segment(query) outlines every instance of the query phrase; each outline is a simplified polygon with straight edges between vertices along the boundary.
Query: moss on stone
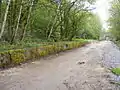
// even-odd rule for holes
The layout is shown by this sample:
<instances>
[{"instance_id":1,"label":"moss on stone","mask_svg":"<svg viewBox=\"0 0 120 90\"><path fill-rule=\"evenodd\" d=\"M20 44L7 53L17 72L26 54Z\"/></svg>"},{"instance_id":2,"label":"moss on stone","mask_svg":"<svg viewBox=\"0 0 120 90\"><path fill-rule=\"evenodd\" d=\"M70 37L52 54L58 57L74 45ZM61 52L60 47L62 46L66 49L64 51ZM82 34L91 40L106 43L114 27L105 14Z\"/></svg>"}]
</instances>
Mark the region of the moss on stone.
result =
<instances>
[{"instance_id":1,"label":"moss on stone","mask_svg":"<svg viewBox=\"0 0 120 90\"><path fill-rule=\"evenodd\" d=\"M24 49L19 49L17 50L11 50L9 51L11 58L12 64L19 64L25 61L25 58L24 51L25 53Z\"/></svg>"},{"instance_id":2,"label":"moss on stone","mask_svg":"<svg viewBox=\"0 0 120 90\"><path fill-rule=\"evenodd\" d=\"M85 41L84 43L82 42L83 43L79 42L72 41L74 42L61 42L49 45L44 46L34 47L28 49L24 49L10 50L6 52L0 52L0 67L8 65L14 65L19 64L28 60L37 59L43 56L44 56L55 53L62 51L68 50L70 49L77 48L85 44L87 43Z\"/></svg>"},{"instance_id":3,"label":"moss on stone","mask_svg":"<svg viewBox=\"0 0 120 90\"><path fill-rule=\"evenodd\" d=\"M11 63L10 56L8 52L0 52L0 67L5 67Z\"/></svg>"}]
</instances>

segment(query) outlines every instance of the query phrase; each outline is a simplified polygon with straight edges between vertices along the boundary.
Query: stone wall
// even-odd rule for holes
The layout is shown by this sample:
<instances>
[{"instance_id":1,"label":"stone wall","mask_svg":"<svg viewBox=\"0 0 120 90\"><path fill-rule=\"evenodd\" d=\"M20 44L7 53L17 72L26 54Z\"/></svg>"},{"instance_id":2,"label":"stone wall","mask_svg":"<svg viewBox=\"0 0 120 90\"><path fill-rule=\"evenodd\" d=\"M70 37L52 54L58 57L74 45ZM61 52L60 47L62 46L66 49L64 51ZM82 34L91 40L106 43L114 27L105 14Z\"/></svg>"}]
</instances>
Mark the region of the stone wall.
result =
<instances>
[{"instance_id":1,"label":"stone wall","mask_svg":"<svg viewBox=\"0 0 120 90\"><path fill-rule=\"evenodd\" d=\"M62 42L51 45L47 45L43 46L30 48L22 49L11 50L3 52L0 52L0 68L10 67L16 65L18 65L29 60L38 59L41 57L46 56L50 54L51 54L67 50L75 48L77 48L86 44L87 43L89 42L84 41L86 42L70 42L62 43Z\"/></svg>"}]
</instances>

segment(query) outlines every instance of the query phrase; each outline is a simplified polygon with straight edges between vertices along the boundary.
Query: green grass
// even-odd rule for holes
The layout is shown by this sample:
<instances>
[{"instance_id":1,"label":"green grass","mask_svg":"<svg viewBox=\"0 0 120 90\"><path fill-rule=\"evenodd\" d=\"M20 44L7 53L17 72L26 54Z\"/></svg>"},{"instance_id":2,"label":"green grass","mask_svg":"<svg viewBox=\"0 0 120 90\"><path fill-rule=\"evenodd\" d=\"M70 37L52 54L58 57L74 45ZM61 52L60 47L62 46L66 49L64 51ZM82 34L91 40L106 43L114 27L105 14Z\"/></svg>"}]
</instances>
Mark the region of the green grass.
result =
<instances>
[{"instance_id":1,"label":"green grass","mask_svg":"<svg viewBox=\"0 0 120 90\"><path fill-rule=\"evenodd\" d=\"M75 39L72 41L66 41L54 42L46 41L42 41L37 39L37 40L32 41L34 40L27 40L22 42L18 42L13 44L12 45L7 42L1 42L0 45L0 52L11 50L18 49L28 48L35 47L43 46L47 45L51 45L60 43L64 43L75 42L73 41L77 42L84 43L88 41L84 39Z\"/></svg>"},{"instance_id":2,"label":"green grass","mask_svg":"<svg viewBox=\"0 0 120 90\"><path fill-rule=\"evenodd\" d=\"M83 42L88 42L90 40L86 39L79 39L73 38L72 41Z\"/></svg>"},{"instance_id":3,"label":"green grass","mask_svg":"<svg viewBox=\"0 0 120 90\"><path fill-rule=\"evenodd\" d=\"M120 76L120 68L115 68L111 69L112 73L116 75Z\"/></svg>"},{"instance_id":4,"label":"green grass","mask_svg":"<svg viewBox=\"0 0 120 90\"><path fill-rule=\"evenodd\" d=\"M5 44L4 43L0 44L0 51L3 51L16 49L20 49L34 47L46 45L42 43L38 43L32 42L34 43L22 43L14 44L10 45L9 43Z\"/></svg>"}]
</instances>

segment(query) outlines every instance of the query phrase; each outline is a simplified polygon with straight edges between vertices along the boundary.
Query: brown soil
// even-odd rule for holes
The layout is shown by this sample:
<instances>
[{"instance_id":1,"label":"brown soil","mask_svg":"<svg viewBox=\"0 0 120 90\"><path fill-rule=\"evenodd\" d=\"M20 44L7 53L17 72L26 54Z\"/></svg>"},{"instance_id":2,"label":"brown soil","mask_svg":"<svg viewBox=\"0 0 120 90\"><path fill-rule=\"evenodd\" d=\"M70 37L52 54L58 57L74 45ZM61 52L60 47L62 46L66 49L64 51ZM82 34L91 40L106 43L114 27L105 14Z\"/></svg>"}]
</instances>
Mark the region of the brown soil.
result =
<instances>
[{"instance_id":1,"label":"brown soil","mask_svg":"<svg viewBox=\"0 0 120 90\"><path fill-rule=\"evenodd\" d=\"M108 44L110 42L105 41L103 42L92 43L88 45L87 45L84 47L72 50L71 50L45 58L46 59L41 59L37 61L31 62L33 63L28 63L17 67L2 71L0 71L0 90L120 90L117 86L114 85L109 83L111 73L102 65L102 59L103 51L106 51L106 54L109 48ZM103 48L107 45L108 48ZM111 44L109 44L109 45L113 45Z\"/></svg>"}]
</instances>

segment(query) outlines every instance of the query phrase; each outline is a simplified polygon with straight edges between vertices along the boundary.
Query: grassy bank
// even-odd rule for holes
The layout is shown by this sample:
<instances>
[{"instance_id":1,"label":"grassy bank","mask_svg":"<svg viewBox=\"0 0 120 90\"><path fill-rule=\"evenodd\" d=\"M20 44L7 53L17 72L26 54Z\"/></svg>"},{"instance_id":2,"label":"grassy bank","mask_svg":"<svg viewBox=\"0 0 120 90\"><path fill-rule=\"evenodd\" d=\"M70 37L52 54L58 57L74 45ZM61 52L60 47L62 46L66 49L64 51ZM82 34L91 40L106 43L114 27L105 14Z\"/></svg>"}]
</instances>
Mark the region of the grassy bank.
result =
<instances>
[{"instance_id":1,"label":"grassy bank","mask_svg":"<svg viewBox=\"0 0 120 90\"><path fill-rule=\"evenodd\" d=\"M58 42L49 42L37 43L39 42L35 43L36 42L31 43L21 44L8 45L3 46L3 49L1 45L0 49L1 47L0 52L0 66L1 68L11 66L17 65L21 63L25 62L29 60L38 59L41 57L46 56L51 54L56 53L67 50L80 47L88 43L88 41L86 40L77 40L72 41Z\"/></svg>"},{"instance_id":2,"label":"grassy bank","mask_svg":"<svg viewBox=\"0 0 120 90\"><path fill-rule=\"evenodd\" d=\"M112 73L118 76L120 76L120 68L115 68L111 69Z\"/></svg>"}]
</instances>

